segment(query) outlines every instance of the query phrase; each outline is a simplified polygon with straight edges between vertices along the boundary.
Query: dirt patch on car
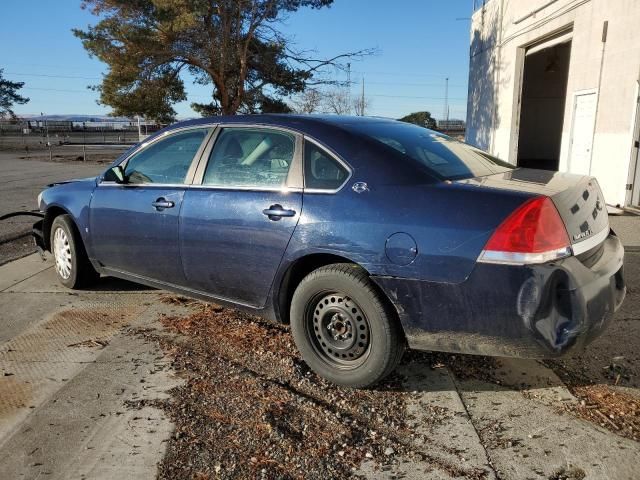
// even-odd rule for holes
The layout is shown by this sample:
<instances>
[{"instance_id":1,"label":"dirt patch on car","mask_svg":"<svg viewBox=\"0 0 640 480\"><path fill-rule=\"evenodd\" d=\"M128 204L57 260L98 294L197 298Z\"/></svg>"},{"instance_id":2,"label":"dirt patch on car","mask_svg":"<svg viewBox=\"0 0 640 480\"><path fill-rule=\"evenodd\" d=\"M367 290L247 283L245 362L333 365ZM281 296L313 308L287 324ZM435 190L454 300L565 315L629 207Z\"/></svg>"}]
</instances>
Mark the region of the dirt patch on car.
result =
<instances>
[{"instance_id":1,"label":"dirt patch on car","mask_svg":"<svg viewBox=\"0 0 640 480\"><path fill-rule=\"evenodd\" d=\"M415 435L407 423L406 404L413 393L402 389L402 378L396 373L374 389L358 390L336 387L314 374L300 358L287 327L270 323L256 317L214 305L198 304L178 298L164 298L162 302L180 305L189 304L193 314L161 318L165 331L140 330L136 333L158 342L173 358L173 368L187 381L171 391L171 398L153 403L168 412L177 427L159 469L161 479L196 478L352 478L363 461L375 461L382 470L402 460L421 462L452 477L485 478L487 470L460 467L431 452L448 450L446 446L437 446L426 436L422 448L415 448ZM144 401L131 406L145 406Z\"/></svg>"}]
</instances>

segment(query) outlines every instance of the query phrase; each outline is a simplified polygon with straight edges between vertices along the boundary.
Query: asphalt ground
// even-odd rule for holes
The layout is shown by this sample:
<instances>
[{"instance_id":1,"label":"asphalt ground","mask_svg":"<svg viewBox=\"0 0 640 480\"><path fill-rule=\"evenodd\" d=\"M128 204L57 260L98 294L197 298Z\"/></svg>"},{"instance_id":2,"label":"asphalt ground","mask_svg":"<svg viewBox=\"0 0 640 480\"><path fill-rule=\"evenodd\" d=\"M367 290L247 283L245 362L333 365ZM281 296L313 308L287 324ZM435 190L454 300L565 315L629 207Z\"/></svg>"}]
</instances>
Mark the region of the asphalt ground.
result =
<instances>
[{"instance_id":1,"label":"asphalt ground","mask_svg":"<svg viewBox=\"0 0 640 480\"><path fill-rule=\"evenodd\" d=\"M0 216L11 212L37 209L37 195L49 184L57 181L94 176L103 171L109 163L119 155L123 149L114 147L89 148L88 161L83 161L82 147L61 147L56 149L52 157L53 161L49 161L48 151L32 151L28 156L22 152L14 152L0 151ZM22 216L0 221L0 265L36 250L28 236L35 217Z\"/></svg>"}]
</instances>

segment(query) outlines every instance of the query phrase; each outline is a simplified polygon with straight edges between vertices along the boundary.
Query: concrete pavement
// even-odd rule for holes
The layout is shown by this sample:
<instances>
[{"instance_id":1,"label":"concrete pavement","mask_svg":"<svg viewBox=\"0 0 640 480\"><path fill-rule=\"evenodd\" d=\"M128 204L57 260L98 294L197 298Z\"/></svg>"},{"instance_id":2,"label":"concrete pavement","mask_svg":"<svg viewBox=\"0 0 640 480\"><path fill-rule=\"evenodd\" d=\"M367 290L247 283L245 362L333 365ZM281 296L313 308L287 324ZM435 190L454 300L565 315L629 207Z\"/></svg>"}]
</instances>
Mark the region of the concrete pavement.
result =
<instances>
[{"instance_id":1,"label":"concrete pavement","mask_svg":"<svg viewBox=\"0 0 640 480\"><path fill-rule=\"evenodd\" d=\"M148 407L138 410L126 408L126 401L162 398L178 380L172 376L167 359L155 346L128 332L129 328L154 326L160 313L176 313L176 308L159 303L157 292L114 280L104 280L95 291L71 292L59 287L50 261L45 263L36 254L0 267L0 478L45 478L57 479L80 478L155 478L157 463L164 455L165 441L171 433L172 425L161 411Z\"/></svg>"}]
</instances>

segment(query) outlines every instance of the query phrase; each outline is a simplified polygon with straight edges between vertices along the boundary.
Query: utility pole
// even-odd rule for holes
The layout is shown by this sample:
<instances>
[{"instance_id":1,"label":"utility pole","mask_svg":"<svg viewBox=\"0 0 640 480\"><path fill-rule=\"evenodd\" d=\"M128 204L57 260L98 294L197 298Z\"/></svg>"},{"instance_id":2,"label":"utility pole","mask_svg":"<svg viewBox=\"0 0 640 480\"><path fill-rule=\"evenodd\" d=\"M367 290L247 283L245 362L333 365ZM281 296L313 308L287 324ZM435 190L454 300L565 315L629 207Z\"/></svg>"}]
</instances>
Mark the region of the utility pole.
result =
<instances>
[{"instance_id":1,"label":"utility pole","mask_svg":"<svg viewBox=\"0 0 640 480\"><path fill-rule=\"evenodd\" d=\"M445 82L445 90L444 107L444 111L443 120L445 120L445 127L447 123L449 118L448 96L448 85L449 79L450 78L446 77Z\"/></svg>"},{"instance_id":2,"label":"utility pole","mask_svg":"<svg viewBox=\"0 0 640 480\"><path fill-rule=\"evenodd\" d=\"M365 116L365 80L363 75L362 82L362 87L360 105L360 114L361 116Z\"/></svg>"}]
</instances>

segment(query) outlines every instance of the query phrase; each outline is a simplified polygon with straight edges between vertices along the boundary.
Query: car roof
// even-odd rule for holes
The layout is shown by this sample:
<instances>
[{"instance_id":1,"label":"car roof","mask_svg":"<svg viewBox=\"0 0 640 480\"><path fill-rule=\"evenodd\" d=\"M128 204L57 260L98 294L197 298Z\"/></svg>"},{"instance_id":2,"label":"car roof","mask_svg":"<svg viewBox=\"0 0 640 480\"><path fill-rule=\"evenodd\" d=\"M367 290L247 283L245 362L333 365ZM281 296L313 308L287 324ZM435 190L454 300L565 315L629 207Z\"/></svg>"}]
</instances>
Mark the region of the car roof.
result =
<instances>
[{"instance_id":1,"label":"car roof","mask_svg":"<svg viewBox=\"0 0 640 480\"><path fill-rule=\"evenodd\" d=\"M414 161L410 161L390 147L385 149L382 144L358 132L353 126L365 124L381 124L396 125L398 121L390 118L315 114L256 114L250 115L216 116L188 120L176 123L158 132L154 136L176 129L192 126L216 124L246 124L286 128L306 135L321 143L357 171L366 172L371 180L379 179L390 182L415 182L417 178L423 177L417 169Z\"/></svg>"},{"instance_id":2,"label":"car roof","mask_svg":"<svg viewBox=\"0 0 640 480\"><path fill-rule=\"evenodd\" d=\"M308 130L317 130L321 126L342 128L348 130L349 125L367 123L395 123L397 120L381 117L348 116L344 115L314 114L252 114L250 115L235 115L206 117L182 121L170 125L166 130L170 130L187 126L196 126L201 124L222 123L246 123L287 127L304 132Z\"/></svg>"}]
</instances>

